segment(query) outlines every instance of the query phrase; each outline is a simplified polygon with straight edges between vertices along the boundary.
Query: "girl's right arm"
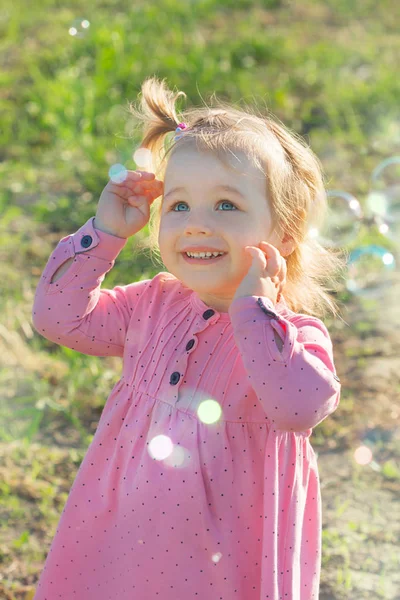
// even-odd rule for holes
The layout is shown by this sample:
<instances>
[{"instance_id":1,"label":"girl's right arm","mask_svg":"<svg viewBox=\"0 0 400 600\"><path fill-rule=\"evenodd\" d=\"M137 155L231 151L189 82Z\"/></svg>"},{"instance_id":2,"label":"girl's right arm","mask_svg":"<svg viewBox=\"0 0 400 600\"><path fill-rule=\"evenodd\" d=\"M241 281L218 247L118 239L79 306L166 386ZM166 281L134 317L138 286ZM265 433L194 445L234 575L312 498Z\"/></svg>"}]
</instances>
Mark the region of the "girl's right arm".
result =
<instances>
[{"instance_id":1,"label":"girl's right arm","mask_svg":"<svg viewBox=\"0 0 400 600\"><path fill-rule=\"evenodd\" d=\"M32 313L32 319L35 329L45 338L83 353L98 356L123 356L126 333L134 305L151 280L140 281L126 286L117 286L111 290L101 289L101 284L107 272L112 268L119 253L125 245L128 237L138 231L147 223L150 213L149 206L154 199L160 195L161 183L154 180L154 174L141 174L121 184L108 183L101 196L96 216L91 218L75 233L62 238L49 259L37 286ZM134 195L140 191L143 196Z\"/></svg>"},{"instance_id":2,"label":"girl's right arm","mask_svg":"<svg viewBox=\"0 0 400 600\"><path fill-rule=\"evenodd\" d=\"M101 290L101 284L107 272L113 267L116 257L125 245L127 240L101 232L93 226L94 216L77 232L62 239L50 257L37 286L32 313L32 319L35 329L46 339L86 354L101 356L123 356L125 337L132 309L138 297L145 288L147 281L142 281L126 286L118 286L111 290ZM58 277L53 276L61 265L65 272ZM69 268L64 267L66 259L71 261Z\"/></svg>"}]
</instances>

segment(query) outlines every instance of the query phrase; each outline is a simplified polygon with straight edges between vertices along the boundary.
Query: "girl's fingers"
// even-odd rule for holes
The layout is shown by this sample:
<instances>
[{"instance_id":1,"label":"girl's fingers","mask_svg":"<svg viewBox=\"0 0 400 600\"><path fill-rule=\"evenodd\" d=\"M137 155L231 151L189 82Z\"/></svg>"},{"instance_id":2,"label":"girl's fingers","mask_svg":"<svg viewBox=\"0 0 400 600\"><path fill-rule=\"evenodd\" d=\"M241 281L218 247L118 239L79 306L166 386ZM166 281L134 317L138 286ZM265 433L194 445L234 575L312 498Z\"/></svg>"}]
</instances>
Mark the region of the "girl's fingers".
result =
<instances>
[{"instance_id":1,"label":"girl's fingers","mask_svg":"<svg viewBox=\"0 0 400 600\"><path fill-rule=\"evenodd\" d=\"M133 188L135 188L142 189L143 187L152 189L155 188L162 188L164 183L158 180L146 181L141 180L139 181L135 181L133 184Z\"/></svg>"},{"instance_id":2,"label":"girl's fingers","mask_svg":"<svg viewBox=\"0 0 400 600\"><path fill-rule=\"evenodd\" d=\"M266 256L267 262L267 269L270 274L274 277L278 275L280 271L281 266L280 262L281 256L278 250L272 245L266 242L260 242L258 247L263 251Z\"/></svg>"},{"instance_id":3,"label":"girl's fingers","mask_svg":"<svg viewBox=\"0 0 400 600\"><path fill-rule=\"evenodd\" d=\"M287 266L285 258L280 254L279 250L272 245L266 242L260 242L259 246L266 255L268 272L272 274L271 280L278 289L278 295L282 293L286 281L287 271Z\"/></svg>"},{"instance_id":4,"label":"girl's fingers","mask_svg":"<svg viewBox=\"0 0 400 600\"><path fill-rule=\"evenodd\" d=\"M158 197L162 192L162 188L160 185L153 182L135 182L133 185L128 183L124 189L129 189L129 195L145 195L154 198Z\"/></svg>"},{"instance_id":5,"label":"girl's fingers","mask_svg":"<svg viewBox=\"0 0 400 600\"><path fill-rule=\"evenodd\" d=\"M148 191L147 193L148 197L152 200L154 200L160 196L162 192L163 191L157 188L153 188L153 189Z\"/></svg>"},{"instance_id":6,"label":"girl's fingers","mask_svg":"<svg viewBox=\"0 0 400 600\"><path fill-rule=\"evenodd\" d=\"M114 182L120 185L126 183L130 184L134 183L143 182L150 182L155 180L155 174L150 172L142 171L128 171L126 176L124 180L120 182Z\"/></svg>"},{"instance_id":7,"label":"girl's fingers","mask_svg":"<svg viewBox=\"0 0 400 600\"><path fill-rule=\"evenodd\" d=\"M155 174L150 172L142 171L139 170L131 173L136 173L141 176L140 179L143 180L151 180L155 178Z\"/></svg>"},{"instance_id":8,"label":"girl's fingers","mask_svg":"<svg viewBox=\"0 0 400 600\"><path fill-rule=\"evenodd\" d=\"M138 198L140 196L146 197L152 201L161 195L162 191L160 187L147 182L146 185L140 185L136 184L132 185L125 181L125 185L117 184L111 184L110 189L112 192L117 194L122 197L127 199L130 197Z\"/></svg>"},{"instance_id":9,"label":"girl's fingers","mask_svg":"<svg viewBox=\"0 0 400 600\"><path fill-rule=\"evenodd\" d=\"M136 182L141 180L143 176L141 172L137 171L129 171L128 169L125 179L122 181L115 181L114 183L119 186L128 183Z\"/></svg>"}]
</instances>

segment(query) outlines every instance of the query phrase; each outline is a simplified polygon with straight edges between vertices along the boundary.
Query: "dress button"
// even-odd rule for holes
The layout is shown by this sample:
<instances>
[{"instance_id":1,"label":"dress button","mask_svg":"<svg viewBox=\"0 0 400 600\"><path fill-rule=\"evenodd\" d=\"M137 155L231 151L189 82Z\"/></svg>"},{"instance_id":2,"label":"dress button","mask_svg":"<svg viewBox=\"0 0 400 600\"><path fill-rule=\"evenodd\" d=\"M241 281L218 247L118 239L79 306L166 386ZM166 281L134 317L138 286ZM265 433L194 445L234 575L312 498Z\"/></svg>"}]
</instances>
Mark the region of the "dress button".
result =
<instances>
[{"instance_id":1,"label":"dress button","mask_svg":"<svg viewBox=\"0 0 400 600\"><path fill-rule=\"evenodd\" d=\"M203 314L203 318L206 320L207 320L215 314L215 311L211 309L207 309Z\"/></svg>"},{"instance_id":2,"label":"dress button","mask_svg":"<svg viewBox=\"0 0 400 600\"><path fill-rule=\"evenodd\" d=\"M187 343L186 348L187 352L188 351L194 346L195 342L195 341L196 340L192 339Z\"/></svg>"},{"instance_id":3,"label":"dress button","mask_svg":"<svg viewBox=\"0 0 400 600\"><path fill-rule=\"evenodd\" d=\"M179 382L181 376L179 372L173 372L170 378L170 384L175 385Z\"/></svg>"},{"instance_id":4,"label":"dress button","mask_svg":"<svg viewBox=\"0 0 400 600\"><path fill-rule=\"evenodd\" d=\"M92 238L90 235L86 235L82 237L81 242L81 246L84 248L89 248L92 243Z\"/></svg>"}]
</instances>

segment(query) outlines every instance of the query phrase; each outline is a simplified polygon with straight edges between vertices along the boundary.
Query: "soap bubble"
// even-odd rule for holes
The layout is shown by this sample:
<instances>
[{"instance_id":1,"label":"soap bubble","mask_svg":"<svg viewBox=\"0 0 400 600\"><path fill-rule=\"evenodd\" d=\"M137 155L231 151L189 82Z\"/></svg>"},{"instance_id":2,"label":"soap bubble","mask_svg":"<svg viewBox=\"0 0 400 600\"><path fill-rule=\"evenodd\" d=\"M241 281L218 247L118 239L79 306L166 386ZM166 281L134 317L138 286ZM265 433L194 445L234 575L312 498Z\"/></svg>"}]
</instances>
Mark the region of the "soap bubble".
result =
<instances>
[{"instance_id":1,"label":"soap bubble","mask_svg":"<svg viewBox=\"0 0 400 600\"><path fill-rule=\"evenodd\" d=\"M327 191L328 201L328 210L325 222L320 230L313 228L309 233L311 236L316 237L321 244L326 247L340 247L345 246L354 240L357 236L360 229L363 216L362 210L359 201L352 195L344 191L338 190Z\"/></svg>"},{"instance_id":2,"label":"soap bubble","mask_svg":"<svg viewBox=\"0 0 400 600\"><path fill-rule=\"evenodd\" d=\"M366 200L366 206L371 213L383 219L388 228L386 234L394 239L398 240L400 233L400 156L393 156L380 163L374 170L371 177L371 185L369 193Z\"/></svg>"},{"instance_id":3,"label":"soap bubble","mask_svg":"<svg viewBox=\"0 0 400 600\"><path fill-rule=\"evenodd\" d=\"M346 286L349 291L356 295L368 298L377 298L382 294L383 290L393 283L396 263L393 254L385 248L373 244L356 248L351 252L347 266L347 277Z\"/></svg>"}]
</instances>

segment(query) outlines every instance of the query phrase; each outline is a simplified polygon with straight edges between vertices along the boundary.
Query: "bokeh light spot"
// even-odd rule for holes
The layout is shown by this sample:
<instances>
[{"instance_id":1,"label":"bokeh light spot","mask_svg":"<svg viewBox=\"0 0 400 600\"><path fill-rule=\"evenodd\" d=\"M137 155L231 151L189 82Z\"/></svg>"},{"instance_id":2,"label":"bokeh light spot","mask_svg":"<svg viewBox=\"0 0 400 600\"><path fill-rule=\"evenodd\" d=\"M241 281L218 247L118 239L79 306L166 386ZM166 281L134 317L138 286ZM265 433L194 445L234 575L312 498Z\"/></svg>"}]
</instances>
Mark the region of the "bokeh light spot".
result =
<instances>
[{"instance_id":1,"label":"bokeh light spot","mask_svg":"<svg viewBox=\"0 0 400 600\"><path fill-rule=\"evenodd\" d=\"M116 163L110 167L109 172L108 174L111 180L115 183L122 183L127 177L128 172L125 166L119 163Z\"/></svg>"},{"instance_id":2,"label":"bokeh light spot","mask_svg":"<svg viewBox=\"0 0 400 600\"><path fill-rule=\"evenodd\" d=\"M173 445L171 440L168 436L162 435L158 435L151 440L149 444L149 452L152 457L157 460L163 460L170 456L173 451Z\"/></svg>"},{"instance_id":3,"label":"bokeh light spot","mask_svg":"<svg viewBox=\"0 0 400 600\"><path fill-rule=\"evenodd\" d=\"M174 468L178 468L182 469L183 467L187 467L189 463L189 457L188 452L185 448L180 445L175 444L172 451L170 455L165 458L164 464Z\"/></svg>"},{"instance_id":4,"label":"bokeh light spot","mask_svg":"<svg viewBox=\"0 0 400 600\"><path fill-rule=\"evenodd\" d=\"M364 445L362 445L355 450L354 455L354 459L356 463L363 466L368 464L371 463L373 455L371 449Z\"/></svg>"},{"instance_id":5,"label":"bokeh light spot","mask_svg":"<svg viewBox=\"0 0 400 600\"><path fill-rule=\"evenodd\" d=\"M222 553L220 552L219 552L212 555L212 560L214 563L218 563L222 557Z\"/></svg>"},{"instance_id":6,"label":"bokeh light spot","mask_svg":"<svg viewBox=\"0 0 400 600\"><path fill-rule=\"evenodd\" d=\"M141 168L150 172L153 172L152 155L150 150L146 148L138 148L133 155L133 159L137 166Z\"/></svg>"},{"instance_id":7,"label":"bokeh light spot","mask_svg":"<svg viewBox=\"0 0 400 600\"><path fill-rule=\"evenodd\" d=\"M88 31L90 26L90 22L86 19L79 18L74 20L68 30L69 35L76 38L81 38L85 37Z\"/></svg>"},{"instance_id":8,"label":"bokeh light spot","mask_svg":"<svg viewBox=\"0 0 400 600\"><path fill-rule=\"evenodd\" d=\"M209 399L202 402L199 406L197 412L199 418L203 423L207 424L211 424L216 422L221 418L222 410L218 402L212 399Z\"/></svg>"}]
</instances>

